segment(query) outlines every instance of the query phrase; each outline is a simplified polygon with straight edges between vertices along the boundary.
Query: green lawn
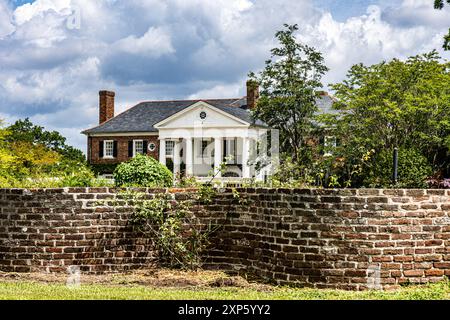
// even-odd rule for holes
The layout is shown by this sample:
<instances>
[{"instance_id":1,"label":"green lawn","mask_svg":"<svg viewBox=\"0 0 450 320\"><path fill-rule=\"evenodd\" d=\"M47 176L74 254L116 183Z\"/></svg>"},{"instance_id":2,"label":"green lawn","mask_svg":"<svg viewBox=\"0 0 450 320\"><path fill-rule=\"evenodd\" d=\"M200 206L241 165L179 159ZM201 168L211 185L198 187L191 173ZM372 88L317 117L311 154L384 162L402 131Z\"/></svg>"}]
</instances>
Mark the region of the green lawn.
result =
<instances>
[{"instance_id":1,"label":"green lawn","mask_svg":"<svg viewBox=\"0 0 450 320\"><path fill-rule=\"evenodd\" d=\"M283 287L274 287L268 290L260 290L248 288L202 288L198 289L192 288L183 289L155 288L146 286L102 285L89 284L76 288L69 288L62 284L49 284L26 281L1 281L0 286L0 300L32 300L49 299L53 300L80 299L122 299L134 299L165 300L169 299L184 300L209 300L213 299L238 300L245 300L249 299L262 300L320 300L335 299L339 300L382 299L435 300L450 299L450 281L430 285L406 287L396 291L384 291L350 292L333 290L298 289Z\"/></svg>"}]
</instances>

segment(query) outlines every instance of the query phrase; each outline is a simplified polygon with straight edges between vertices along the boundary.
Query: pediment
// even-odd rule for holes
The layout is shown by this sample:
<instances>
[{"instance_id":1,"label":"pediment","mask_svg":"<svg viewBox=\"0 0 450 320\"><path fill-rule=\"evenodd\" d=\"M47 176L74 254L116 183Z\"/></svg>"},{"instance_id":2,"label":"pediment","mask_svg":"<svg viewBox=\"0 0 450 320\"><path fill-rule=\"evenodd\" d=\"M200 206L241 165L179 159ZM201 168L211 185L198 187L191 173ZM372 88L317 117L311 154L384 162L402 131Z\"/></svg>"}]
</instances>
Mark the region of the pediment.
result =
<instances>
[{"instance_id":1,"label":"pediment","mask_svg":"<svg viewBox=\"0 0 450 320\"><path fill-rule=\"evenodd\" d=\"M155 128L159 129L204 127L215 127L219 128L222 127L247 127L251 124L230 114L203 101L199 101L175 114L154 125Z\"/></svg>"}]
</instances>

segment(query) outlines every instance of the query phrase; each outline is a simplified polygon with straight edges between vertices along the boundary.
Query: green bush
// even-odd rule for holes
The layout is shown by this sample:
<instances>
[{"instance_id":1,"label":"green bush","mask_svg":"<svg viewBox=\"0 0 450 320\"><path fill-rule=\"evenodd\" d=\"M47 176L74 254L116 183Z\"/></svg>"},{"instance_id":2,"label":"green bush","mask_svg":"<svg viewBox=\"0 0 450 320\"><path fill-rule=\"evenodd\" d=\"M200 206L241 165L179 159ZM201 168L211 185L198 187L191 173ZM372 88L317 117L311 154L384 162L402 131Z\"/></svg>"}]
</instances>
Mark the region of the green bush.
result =
<instances>
[{"instance_id":1,"label":"green bush","mask_svg":"<svg viewBox=\"0 0 450 320\"><path fill-rule=\"evenodd\" d=\"M62 186L65 187L88 187L92 186L92 184L95 178L94 174L90 169L83 165L84 166L80 166L78 170L73 172L67 173L62 177L61 182Z\"/></svg>"},{"instance_id":2,"label":"green bush","mask_svg":"<svg viewBox=\"0 0 450 320\"><path fill-rule=\"evenodd\" d=\"M416 150L412 149L400 148L398 156L398 183L394 187L403 188L426 188L427 184L426 179L432 174L433 170L426 157ZM364 186L373 188L382 187L393 187L392 179L393 175L393 150L387 150L379 153L374 156L372 163L367 169L363 171L364 179Z\"/></svg>"},{"instance_id":3,"label":"green bush","mask_svg":"<svg viewBox=\"0 0 450 320\"><path fill-rule=\"evenodd\" d=\"M117 166L114 172L114 177L116 186L125 187L169 187L173 185L173 176L169 169L154 158L142 155L137 155L136 157L128 161Z\"/></svg>"}]
</instances>

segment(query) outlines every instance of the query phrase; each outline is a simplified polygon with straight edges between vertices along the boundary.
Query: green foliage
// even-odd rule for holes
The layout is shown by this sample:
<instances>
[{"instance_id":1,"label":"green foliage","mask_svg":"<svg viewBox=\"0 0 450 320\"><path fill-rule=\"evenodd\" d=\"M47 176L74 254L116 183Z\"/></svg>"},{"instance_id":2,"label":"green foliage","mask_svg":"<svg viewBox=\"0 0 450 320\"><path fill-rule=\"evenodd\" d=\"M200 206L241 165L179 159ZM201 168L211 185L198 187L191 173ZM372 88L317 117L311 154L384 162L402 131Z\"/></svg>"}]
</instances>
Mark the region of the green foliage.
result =
<instances>
[{"instance_id":1,"label":"green foliage","mask_svg":"<svg viewBox=\"0 0 450 320\"><path fill-rule=\"evenodd\" d=\"M397 147L409 154L414 151L417 156L415 167L420 164L424 165L423 169L411 170L407 175L405 184L414 187L422 186L423 175L431 166L435 175L449 175L450 163L450 85L450 63L440 61L440 57L434 52L412 57L406 61L394 60L370 66L356 65L351 68L345 82L332 85L338 99L333 108L340 111L338 115L323 117L322 121L328 125L341 142L333 152L333 170L339 177L339 181L346 186L361 186L366 181L377 184L372 178L366 180L365 173L371 177L371 170L377 166L376 161L385 161L393 148ZM414 172L418 175L414 180L410 175ZM387 156L379 158L384 151ZM428 161L422 161L424 156Z\"/></svg>"},{"instance_id":2,"label":"green foliage","mask_svg":"<svg viewBox=\"0 0 450 320\"><path fill-rule=\"evenodd\" d=\"M127 162L119 164L114 171L114 177L116 186L123 187L131 186L140 187L169 187L173 185L173 176L169 169L158 161L151 157L143 155L138 155Z\"/></svg>"},{"instance_id":3,"label":"green foliage","mask_svg":"<svg viewBox=\"0 0 450 320\"><path fill-rule=\"evenodd\" d=\"M81 150L72 147L66 144L66 138L56 131L46 131L43 127L35 125L27 118L24 120L18 120L12 125L8 127L9 134L7 140L9 142L27 142L34 145L41 145L60 154L65 159L68 161L83 163L85 162L85 157Z\"/></svg>"},{"instance_id":4,"label":"green foliage","mask_svg":"<svg viewBox=\"0 0 450 320\"><path fill-rule=\"evenodd\" d=\"M193 205L192 200L176 201L173 197L173 195L163 194L156 195L153 199L146 199L145 195L137 193L132 194L128 193L127 197L133 204L135 209L132 221L139 231L144 233L154 240L154 245L158 253L158 258L160 263L177 268L186 268L195 269L199 267L201 262L200 255L208 244L208 238L213 229L210 226L206 228L199 223L193 213L192 207Z\"/></svg>"},{"instance_id":5,"label":"green foliage","mask_svg":"<svg viewBox=\"0 0 450 320\"><path fill-rule=\"evenodd\" d=\"M87 167L83 155L80 150L75 149L65 144L65 138L55 131L51 132L46 131L41 127L33 125L28 119L18 121L6 129L0 128L0 187L55 187L78 186L88 186L93 184L95 180L93 174Z\"/></svg>"},{"instance_id":6,"label":"green foliage","mask_svg":"<svg viewBox=\"0 0 450 320\"><path fill-rule=\"evenodd\" d=\"M321 78L329 69L324 65L324 60L321 53L303 43L298 43L294 34L298 29L297 25L285 25L285 30L277 31L276 36L281 46L271 50L272 58L266 62L266 68L257 76L253 73L249 75L252 80L260 85L261 91L260 98L253 113L254 117L263 121L273 128L280 130L280 151L292 155L294 162L300 162L303 152L302 148L305 137L310 136L314 126L314 116L317 110L316 101L319 94L318 89L322 87Z\"/></svg>"},{"instance_id":7,"label":"green foliage","mask_svg":"<svg viewBox=\"0 0 450 320\"><path fill-rule=\"evenodd\" d=\"M61 182L64 187L87 187L92 186L93 182L95 179L94 173L89 169L85 166L79 168L79 170L68 173L65 174L62 178Z\"/></svg>"},{"instance_id":8,"label":"green foliage","mask_svg":"<svg viewBox=\"0 0 450 320\"><path fill-rule=\"evenodd\" d=\"M375 155L371 166L367 166L363 173L364 180L363 185L367 187L375 187L373 188L384 187L411 188L426 188L427 186L426 180L432 173L432 169L426 157L416 150L412 149L399 149L398 166L398 183L394 186L392 181L393 173L393 150L384 150Z\"/></svg>"},{"instance_id":9,"label":"green foliage","mask_svg":"<svg viewBox=\"0 0 450 320\"><path fill-rule=\"evenodd\" d=\"M216 189L210 184L203 184L199 187L198 192L198 199L200 203L205 204L207 205L212 203L213 201L213 199L216 195Z\"/></svg>"},{"instance_id":10,"label":"green foliage","mask_svg":"<svg viewBox=\"0 0 450 320\"><path fill-rule=\"evenodd\" d=\"M106 173L113 174L113 173L118 165L119 164L91 164L90 167L93 172L97 175Z\"/></svg>"}]
</instances>

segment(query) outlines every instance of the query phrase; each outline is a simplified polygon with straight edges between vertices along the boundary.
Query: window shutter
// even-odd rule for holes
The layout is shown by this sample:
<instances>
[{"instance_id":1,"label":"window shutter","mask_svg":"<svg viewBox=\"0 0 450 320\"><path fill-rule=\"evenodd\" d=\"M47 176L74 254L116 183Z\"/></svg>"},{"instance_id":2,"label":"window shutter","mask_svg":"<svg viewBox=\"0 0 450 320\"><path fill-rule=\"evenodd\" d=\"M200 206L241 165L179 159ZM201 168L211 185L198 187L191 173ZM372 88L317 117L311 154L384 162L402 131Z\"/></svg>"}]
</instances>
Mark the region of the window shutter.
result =
<instances>
[{"instance_id":1,"label":"window shutter","mask_svg":"<svg viewBox=\"0 0 450 320\"><path fill-rule=\"evenodd\" d=\"M118 154L118 143L119 142L115 141L113 143L113 157L116 158L117 158Z\"/></svg>"},{"instance_id":2,"label":"window shutter","mask_svg":"<svg viewBox=\"0 0 450 320\"><path fill-rule=\"evenodd\" d=\"M146 155L148 150L148 143L145 139L143 142L143 154Z\"/></svg>"},{"instance_id":3,"label":"window shutter","mask_svg":"<svg viewBox=\"0 0 450 320\"><path fill-rule=\"evenodd\" d=\"M133 157L133 141L129 141L128 144L128 157L131 157L129 158Z\"/></svg>"},{"instance_id":4,"label":"window shutter","mask_svg":"<svg viewBox=\"0 0 450 320\"><path fill-rule=\"evenodd\" d=\"M325 154L325 136L321 136L319 139L320 154L323 155Z\"/></svg>"},{"instance_id":5,"label":"window shutter","mask_svg":"<svg viewBox=\"0 0 450 320\"><path fill-rule=\"evenodd\" d=\"M99 158L103 158L104 154L104 143L103 141L99 141Z\"/></svg>"}]
</instances>

